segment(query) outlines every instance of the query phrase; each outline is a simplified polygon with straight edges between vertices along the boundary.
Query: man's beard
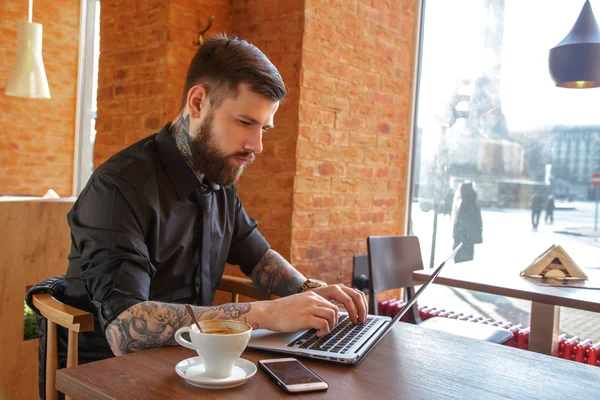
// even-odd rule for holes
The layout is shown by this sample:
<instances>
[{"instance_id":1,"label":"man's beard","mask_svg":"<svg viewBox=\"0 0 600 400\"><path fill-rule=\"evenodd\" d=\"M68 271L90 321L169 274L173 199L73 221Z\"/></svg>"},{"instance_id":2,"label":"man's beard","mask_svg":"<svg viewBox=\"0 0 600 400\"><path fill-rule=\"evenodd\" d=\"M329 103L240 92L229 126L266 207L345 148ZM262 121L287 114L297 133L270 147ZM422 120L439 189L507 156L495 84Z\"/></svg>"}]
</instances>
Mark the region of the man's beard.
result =
<instances>
[{"instance_id":1,"label":"man's beard","mask_svg":"<svg viewBox=\"0 0 600 400\"><path fill-rule=\"evenodd\" d=\"M213 114L211 112L202 123L197 132L191 139L190 148L192 154L194 169L210 181L224 187L228 187L234 184L241 176L247 164L251 163L256 158L252 152L240 152L227 155L220 149L216 143L212 129ZM232 164L237 157L248 159L248 162L242 165Z\"/></svg>"}]
</instances>

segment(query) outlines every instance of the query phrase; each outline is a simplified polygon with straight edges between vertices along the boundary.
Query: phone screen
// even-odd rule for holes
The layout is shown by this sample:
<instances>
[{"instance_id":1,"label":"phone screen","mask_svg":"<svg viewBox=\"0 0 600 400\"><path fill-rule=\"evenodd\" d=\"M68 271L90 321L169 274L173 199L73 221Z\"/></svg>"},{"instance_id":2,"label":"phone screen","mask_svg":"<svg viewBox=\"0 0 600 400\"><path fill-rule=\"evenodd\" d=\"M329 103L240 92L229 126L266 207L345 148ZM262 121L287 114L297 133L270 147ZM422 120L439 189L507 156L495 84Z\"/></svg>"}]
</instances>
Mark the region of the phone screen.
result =
<instances>
[{"instance_id":1,"label":"phone screen","mask_svg":"<svg viewBox=\"0 0 600 400\"><path fill-rule=\"evenodd\" d=\"M323 381L299 362L295 360L293 361L288 361L265 363L264 365L286 385L291 385L322 382Z\"/></svg>"}]
</instances>

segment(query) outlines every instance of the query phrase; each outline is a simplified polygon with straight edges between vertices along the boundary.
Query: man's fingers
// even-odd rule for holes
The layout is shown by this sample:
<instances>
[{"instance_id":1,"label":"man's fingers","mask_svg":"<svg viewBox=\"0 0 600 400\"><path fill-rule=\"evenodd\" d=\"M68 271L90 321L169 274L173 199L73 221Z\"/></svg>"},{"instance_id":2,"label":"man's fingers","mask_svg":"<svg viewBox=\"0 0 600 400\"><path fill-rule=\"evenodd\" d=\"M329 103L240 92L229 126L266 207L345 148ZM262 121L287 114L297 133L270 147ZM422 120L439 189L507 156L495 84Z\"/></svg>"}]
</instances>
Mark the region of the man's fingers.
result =
<instances>
[{"instance_id":1,"label":"man's fingers","mask_svg":"<svg viewBox=\"0 0 600 400\"><path fill-rule=\"evenodd\" d=\"M316 316L311 316L309 322L309 326L313 329L317 329L317 336L321 337L325 335L330 332L334 325L333 326L328 319Z\"/></svg>"},{"instance_id":2,"label":"man's fingers","mask_svg":"<svg viewBox=\"0 0 600 400\"><path fill-rule=\"evenodd\" d=\"M364 323L366 319L368 308L366 297L362 292L355 289L344 286L344 289L348 295L352 298L357 312L357 318L359 322Z\"/></svg>"},{"instance_id":3,"label":"man's fingers","mask_svg":"<svg viewBox=\"0 0 600 400\"><path fill-rule=\"evenodd\" d=\"M337 306L315 293L311 294L311 305L310 303L311 311L310 309L311 318L315 318L323 320L327 322L326 328L320 321L318 326L313 326L311 327L318 330L318 336L322 336L326 334L338 324L338 314L339 310ZM314 323L315 319L311 319L312 323Z\"/></svg>"},{"instance_id":4,"label":"man's fingers","mask_svg":"<svg viewBox=\"0 0 600 400\"><path fill-rule=\"evenodd\" d=\"M331 329L337 325L338 321L338 314L339 310L337 306L326 300L322 298L318 301L316 308L315 306L313 310L313 315L326 319L329 321Z\"/></svg>"},{"instance_id":5,"label":"man's fingers","mask_svg":"<svg viewBox=\"0 0 600 400\"><path fill-rule=\"evenodd\" d=\"M354 300L358 300L358 297L355 299L351 293L352 290L346 287L342 288L339 285L334 296L335 300L343 304L347 312L352 323L357 323L358 309Z\"/></svg>"},{"instance_id":6,"label":"man's fingers","mask_svg":"<svg viewBox=\"0 0 600 400\"><path fill-rule=\"evenodd\" d=\"M344 304L352 322L355 323L359 322L363 323L366 319L368 308L366 297L363 293L359 291L341 284L337 286L342 295L337 295L341 298L337 299Z\"/></svg>"},{"instance_id":7,"label":"man's fingers","mask_svg":"<svg viewBox=\"0 0 600 400\"><path fill-rule=\"evenodd\" d=\"M359 295L361 299L364 311L364 317L360 321L364 323L368 314L368 302L365 293L357 289L354 289ZM360 310L359 312L359 320L360 318Z\"/></svg>"}]
</instances>

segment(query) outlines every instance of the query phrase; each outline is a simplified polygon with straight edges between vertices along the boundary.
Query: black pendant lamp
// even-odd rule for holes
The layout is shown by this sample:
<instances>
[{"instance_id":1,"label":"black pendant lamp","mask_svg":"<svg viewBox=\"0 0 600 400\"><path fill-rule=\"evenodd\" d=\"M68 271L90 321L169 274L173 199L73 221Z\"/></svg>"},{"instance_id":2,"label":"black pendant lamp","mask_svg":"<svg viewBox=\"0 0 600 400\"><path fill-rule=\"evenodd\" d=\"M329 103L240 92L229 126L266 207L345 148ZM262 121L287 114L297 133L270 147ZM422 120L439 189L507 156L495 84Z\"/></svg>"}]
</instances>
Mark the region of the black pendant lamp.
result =
<instances>
[{"instance_id":1,"label":"black pendant lamp","mask_svg":"<svg viewBox=\"0 0 600 400\"><path fill-rule=\"evenodd\" d=\"M549 68L551 77L558 87L571 88L589 88L600 87L600 29L597 23L589 0L586 0L581 12L572 29L560 43L549 51Z\"/></svg>"}]
</instances>

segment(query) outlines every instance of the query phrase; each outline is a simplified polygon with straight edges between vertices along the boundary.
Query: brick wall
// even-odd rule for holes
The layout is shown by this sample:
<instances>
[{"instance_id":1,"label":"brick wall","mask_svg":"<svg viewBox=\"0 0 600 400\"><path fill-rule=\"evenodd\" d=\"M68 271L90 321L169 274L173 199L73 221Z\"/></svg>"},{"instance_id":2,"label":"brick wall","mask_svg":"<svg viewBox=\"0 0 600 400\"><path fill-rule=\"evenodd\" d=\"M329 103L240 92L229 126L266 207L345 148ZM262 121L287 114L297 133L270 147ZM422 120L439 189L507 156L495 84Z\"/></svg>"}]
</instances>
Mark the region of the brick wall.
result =
<instances>
[{"instance_id":1,"label":"brick wall","mask_svg":"<svg viewBox=\"0 0 600 400\"><path fill-rule=\"evenodd\" d=\"M117 152L143 138L160 130L166 122L173 120L179 111L181 95L187 67L195 51L198 32L207 24L209 15L216 15L212 31L228 31L230 23L230 6L227 0L200 1L178 0L154 0L127 2L116 0L102 0L101 4L99 77L98 86L98 108L97 133L94 154L94 165L98 165Z\"/></svg>"},{"instance_id":2,"label":"brick wall","mask_svg":"<svg viewBox=\"0 0 600 400\"><path fill-rule=\"evenodd\" d=\"M94 165L98 165L120 150L155 131L163 114L166 83L166 52L168 9L168 3L158 0L127 2L116 0L102 0L100 19L100 51L98 85L98 113L96 125L97 131L94 152Z\"/></svg>"},{"instance_id":3,"label":"brick wall","mask_svg":"<svg viewBox=\"0 0 600 400\"><path fill-rule=\"evenodd\" d=\"M79 39L79 4L66 6L64 1L48 0L34 2L33 21L43 24L43 58L52 98L48 100L26 99L7 96L4 92L16 54L18 21L27 21L28 2L20 0L2 0L0 4L0 166L0 194L42 195L51 187L61 196L72 195L77 79L77 63Z\"/></svg>"},{"instance_id":4,"label":"brick wall","mask_svg":"<svg viewBox=\"0 0 600 400\"><path fill-rule=\"evenodd\" d=\"M258 46L278 67L288 88L288 97L274 118L276 127L265 135L263 152L244 174L238 185L240 196L250 215L259 221L260 229L274 248L294 263L300 271L310 276L349 283L353 255L366 252L366 236L403 233L404 198L407 155L407 134L413 61L416 0L313 0L295 1L263 0L201 1L195 9L187 0L150 0L125 4L115 0L102 0L98 135L95 153L96 164L129 144L156 131L177 113L186 68L196 48L193 41L211 13L217 16L212 32L222 31L234 33ZM148 22L136 25L141 19Z\"/></svg>"},{"instance_id":5,"label":"brick wall","mask_svg":"<svg viewBox=\"0 0 600 400\"><path fill-rule=\"evenodd\" d=\"M312 0L306 2L303 46L296 177L295 178L291 261L310 276L319 276L330 282L342 281L349 284L352 268L352 255L366 253L366 236L398 234L403 233L404 198L408 148L408 128L411 80L413 65L416 0L340 0L334 1Z\"/></svg>"},{"instance_id":6,"label":"brick wall","mask_svg":"<svg viewBox=\"0 0 600 400\"><path fill-rule=\"evenodd\" d=\"M294 176L295 177L300 93L300 72L304 18L304 0L288 1L258 0L251 2L240 0L233 0L232 5L232 32L254 44L265 53L278 69L286 85L287 96L274 118L275 128L267 132L263 139L264 150L243 175L238 185L240 197L250 216L258 220L260 229L275 250L289 259L291 246Z\"/></svg>"}]
</instances>

